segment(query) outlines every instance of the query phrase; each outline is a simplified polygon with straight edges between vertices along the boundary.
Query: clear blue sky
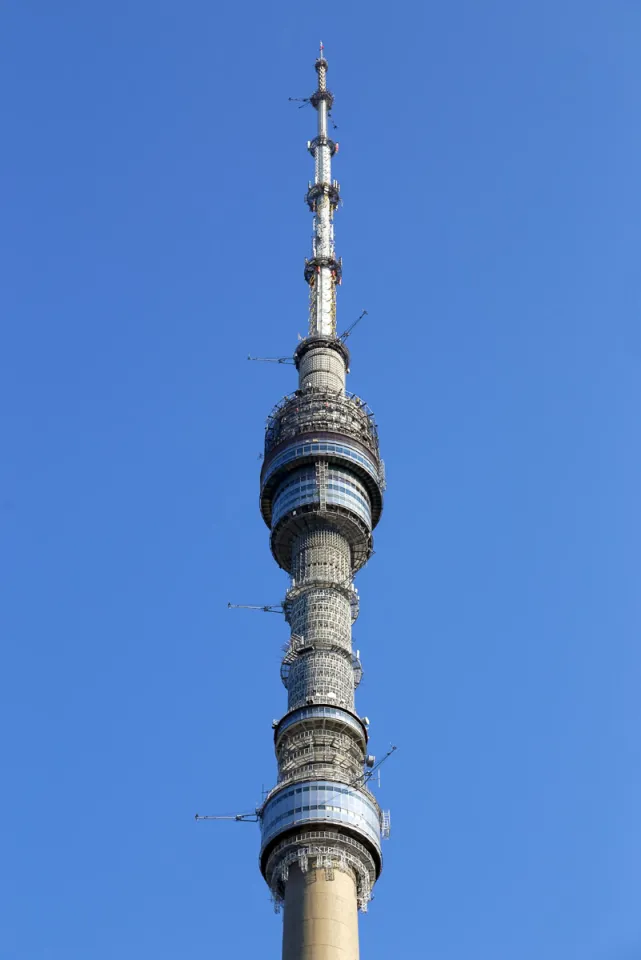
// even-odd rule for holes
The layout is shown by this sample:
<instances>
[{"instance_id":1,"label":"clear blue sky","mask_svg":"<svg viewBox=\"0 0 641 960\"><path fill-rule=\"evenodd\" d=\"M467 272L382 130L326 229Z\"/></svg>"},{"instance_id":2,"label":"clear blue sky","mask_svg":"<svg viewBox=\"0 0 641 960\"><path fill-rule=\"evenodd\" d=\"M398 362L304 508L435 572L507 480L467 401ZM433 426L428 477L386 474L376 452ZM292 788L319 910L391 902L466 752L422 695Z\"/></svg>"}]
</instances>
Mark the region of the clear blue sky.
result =
<instances>
[{"instance_id":1,"label":"clear blue sky","mask_svg":"<svg viewBox=\"0 0 641 960\"><path fill-rule=\"evenodd\" d=\"M312 93L317 40L326 42L341 150L335 167L346 201L335 226L346 273L338 305L343 328L366 307L370 315L353 334L351 388L371 402L379 421L390 486L373 559L358 579L363 602L354 637L366 667L358 707L371 718L374 751L400 746L383 770L380 804L391 809L393 830L375 900L362 924L362 959L632 960L641 956L640 486L641 4L632 0L555 0L338 5L322 26L308 3L218 5L204 0L5 0L1 16L2 153L2 466L0 477L2 560L2 960L193 960L279 956L280 927L257 869L256 825L194 824L193 814L251 810L275 775L270 724L286 707L277 667L287 628L280 618L226 610L227 601L278 603L287 581L272 561L256 501L264 420L274 402L295 387L292 368L246 363L246 355L286 355L306 328L306 288L301 274L312 225L302 197L312 168L304 143L314 132L314 114L286 100Z\"/></svg>"}]
</instances>

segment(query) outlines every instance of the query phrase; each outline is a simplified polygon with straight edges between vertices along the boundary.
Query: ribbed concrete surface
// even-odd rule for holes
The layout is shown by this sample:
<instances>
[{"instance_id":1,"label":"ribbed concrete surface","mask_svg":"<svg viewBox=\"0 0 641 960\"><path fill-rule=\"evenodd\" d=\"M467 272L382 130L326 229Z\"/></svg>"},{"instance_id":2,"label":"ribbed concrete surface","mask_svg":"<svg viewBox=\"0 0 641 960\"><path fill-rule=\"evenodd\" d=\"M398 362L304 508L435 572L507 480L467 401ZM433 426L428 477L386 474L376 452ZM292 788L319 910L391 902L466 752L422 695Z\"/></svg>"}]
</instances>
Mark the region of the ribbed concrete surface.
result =
<instances>
[{"instance_id":1,"label":"ribbed concrete surface","mask_svg":"<svg viewBox=\"0 0 641 960\"><path fill-rule=\"evenodd\" d=\"M312 348L305 353L299 364L299 387L302 391L309 387L325 389L332 393L344 393L346 373L344 358L334 350L326 348ZM334 282L328 278L329 285L327 289L334 290ZM328 335L333 336L333 331ZM326 336L329 331L325 331Z\"/></svg>"},{"instance_id":2,"label":"ribbed concrete surface","mask_svg":"<svg viewBox=\"0 0 641 960\"><path fill-rule=\"evenodd\" d=\"M326 880L325 870L311 871L304 875L297 866L291 866L286 888L284 911L283 960L358 960L359 954L358 939L358 919L355 881L351 875L334 869L334 880Z\"/></svg>"}]
</instances>

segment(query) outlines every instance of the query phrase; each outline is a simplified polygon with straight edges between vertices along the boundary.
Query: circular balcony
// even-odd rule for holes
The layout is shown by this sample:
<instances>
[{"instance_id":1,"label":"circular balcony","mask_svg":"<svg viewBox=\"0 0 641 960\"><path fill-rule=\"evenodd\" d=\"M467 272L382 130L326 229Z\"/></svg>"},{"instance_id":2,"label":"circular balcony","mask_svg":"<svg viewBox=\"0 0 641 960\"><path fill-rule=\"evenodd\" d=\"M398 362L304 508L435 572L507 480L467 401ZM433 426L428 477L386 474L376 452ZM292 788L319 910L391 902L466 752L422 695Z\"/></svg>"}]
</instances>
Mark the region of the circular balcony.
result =
<instances>
[{"instance_id":1,"label":"circular balcony","mask_svg":"<svg viewBox=\"0 0 641 960\"><path fill-rule=\"evenodd\" d=\"M375 799L353 786L333 781L314 780L284 785L269 796L260 813L261 833L261 861L263 866L276 839L284 834L311 826L339 830L365 844L379 866L381 861L381 813Z\"/></svg>"},{"instance_id":2,"label":"circular balcony","mask_svg":"<svg viewBox=\"0 0 641 960\"><path fill-rule=\"evenodd\" d=\"M322 507L323 503L344 508L356 516L362 525L370 530L378 523L382 511L384 480L382 463L369 447L345 435L316 432L285 439L270 449L261 473L261 512L268 527L274 529L283 512L274 520L275 507L280 503L280 488L289 475L302 468L325 463L327 472L327 484L323 488L322 479L317 483L317 494L310 488L307 492L310 498L301 500L300 507L317 503Z\"/></svg>"},{"instance_id":3,"label":"circular balcony","mask_svg":"<svg viewBox=\"0 0 641 960\"><path fill-rule=\"evenodd\" d=\"M363 750L366 746L368 737L367 728L363 722L356 714L335 706L317 704L300 708L285 714L274 728L274 736L276 747L284 733L296 726L339 730L350 729L362 740Z\"/></svg>"},{"instance_id":4,"label":"circular balcony","mask_svg":"<svg viewBox=\"0 0 641 960\"><path fill-rule=\"evenodd\" d=\"M273 449L285 441L309 434L331 434L354 439L366 448L374 461L379 459L378 432L372 412L364 402L354 395L328 395L326 391L309 389L304 392L297 392L281 400L268 417L265 438L265 460L269 457Z\"/></svg>"},{"instance_id":5,"label":"circular balcony","mask_svg":"<svg viewBox=\"0 0 641 960\"><path fill-rule=\"evenodd\" d=\"M361 569L367 562L372 554L373 544L370 528L349 509L341 506L328 504L322 512L317 501L294 509L282 518L272 530L270 541L272 555L280 567L288 573L292 574L294 564L293 555L294 544L298 537L311 531L330 528L342 536L348 544L350 549L352 574Z\"/></svg>"}]
</instances>

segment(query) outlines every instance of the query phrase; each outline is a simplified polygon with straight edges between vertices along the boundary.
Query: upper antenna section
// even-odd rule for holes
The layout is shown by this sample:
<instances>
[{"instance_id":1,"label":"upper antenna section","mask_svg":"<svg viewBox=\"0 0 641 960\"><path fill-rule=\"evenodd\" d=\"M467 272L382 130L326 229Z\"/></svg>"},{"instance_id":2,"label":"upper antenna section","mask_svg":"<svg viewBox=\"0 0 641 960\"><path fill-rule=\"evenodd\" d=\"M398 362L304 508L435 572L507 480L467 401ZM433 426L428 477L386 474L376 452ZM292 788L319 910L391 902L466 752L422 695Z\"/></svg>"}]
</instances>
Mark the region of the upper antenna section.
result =
<instances>
[{"instance_id":1,"label":"upper antenna section","mask_svg":"<svg viewBox=\"0 0 641 960\"><path fill-rule=\"evenodd\" d=\"M328 120L334 99L327 87L327 75L328 65L321 41L318 60L314 63L318 78L318 87L310 98L310 102L317 112L317 136L308 143L308 149L314 158L315 166L314 182L309 182L305 199L313 215L312 257L305 260L305 278L310 288L310 302L309 335L336 338L336 286L341 283L342 263L335 255L333 217L340 201L339 183L332 179L331 160L338 149L338 144L328 137Z\"/></svg>"}]
</instances>

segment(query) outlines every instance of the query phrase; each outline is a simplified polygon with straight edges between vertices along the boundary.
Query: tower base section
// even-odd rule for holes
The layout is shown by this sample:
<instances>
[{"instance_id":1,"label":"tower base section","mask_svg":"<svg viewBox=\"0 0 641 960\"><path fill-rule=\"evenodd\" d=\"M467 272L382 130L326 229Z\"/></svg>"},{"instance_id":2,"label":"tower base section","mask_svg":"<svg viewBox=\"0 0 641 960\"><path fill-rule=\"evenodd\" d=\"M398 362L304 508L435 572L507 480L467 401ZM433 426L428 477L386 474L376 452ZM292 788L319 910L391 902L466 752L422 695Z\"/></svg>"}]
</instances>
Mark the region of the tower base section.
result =
<instances>
[{"instance_id":1,"label":"tower base section","mask_svg":"<svg viewBox=\"0 0 641 960\"><path fill-rule=\"evenodd\" d=\"M329 869L310 869L304 873L296 863L290 867L286 884L284 901L283 960L359 960L357 894L355 879L351 872Z\"/></svg>"}]
</instances>

